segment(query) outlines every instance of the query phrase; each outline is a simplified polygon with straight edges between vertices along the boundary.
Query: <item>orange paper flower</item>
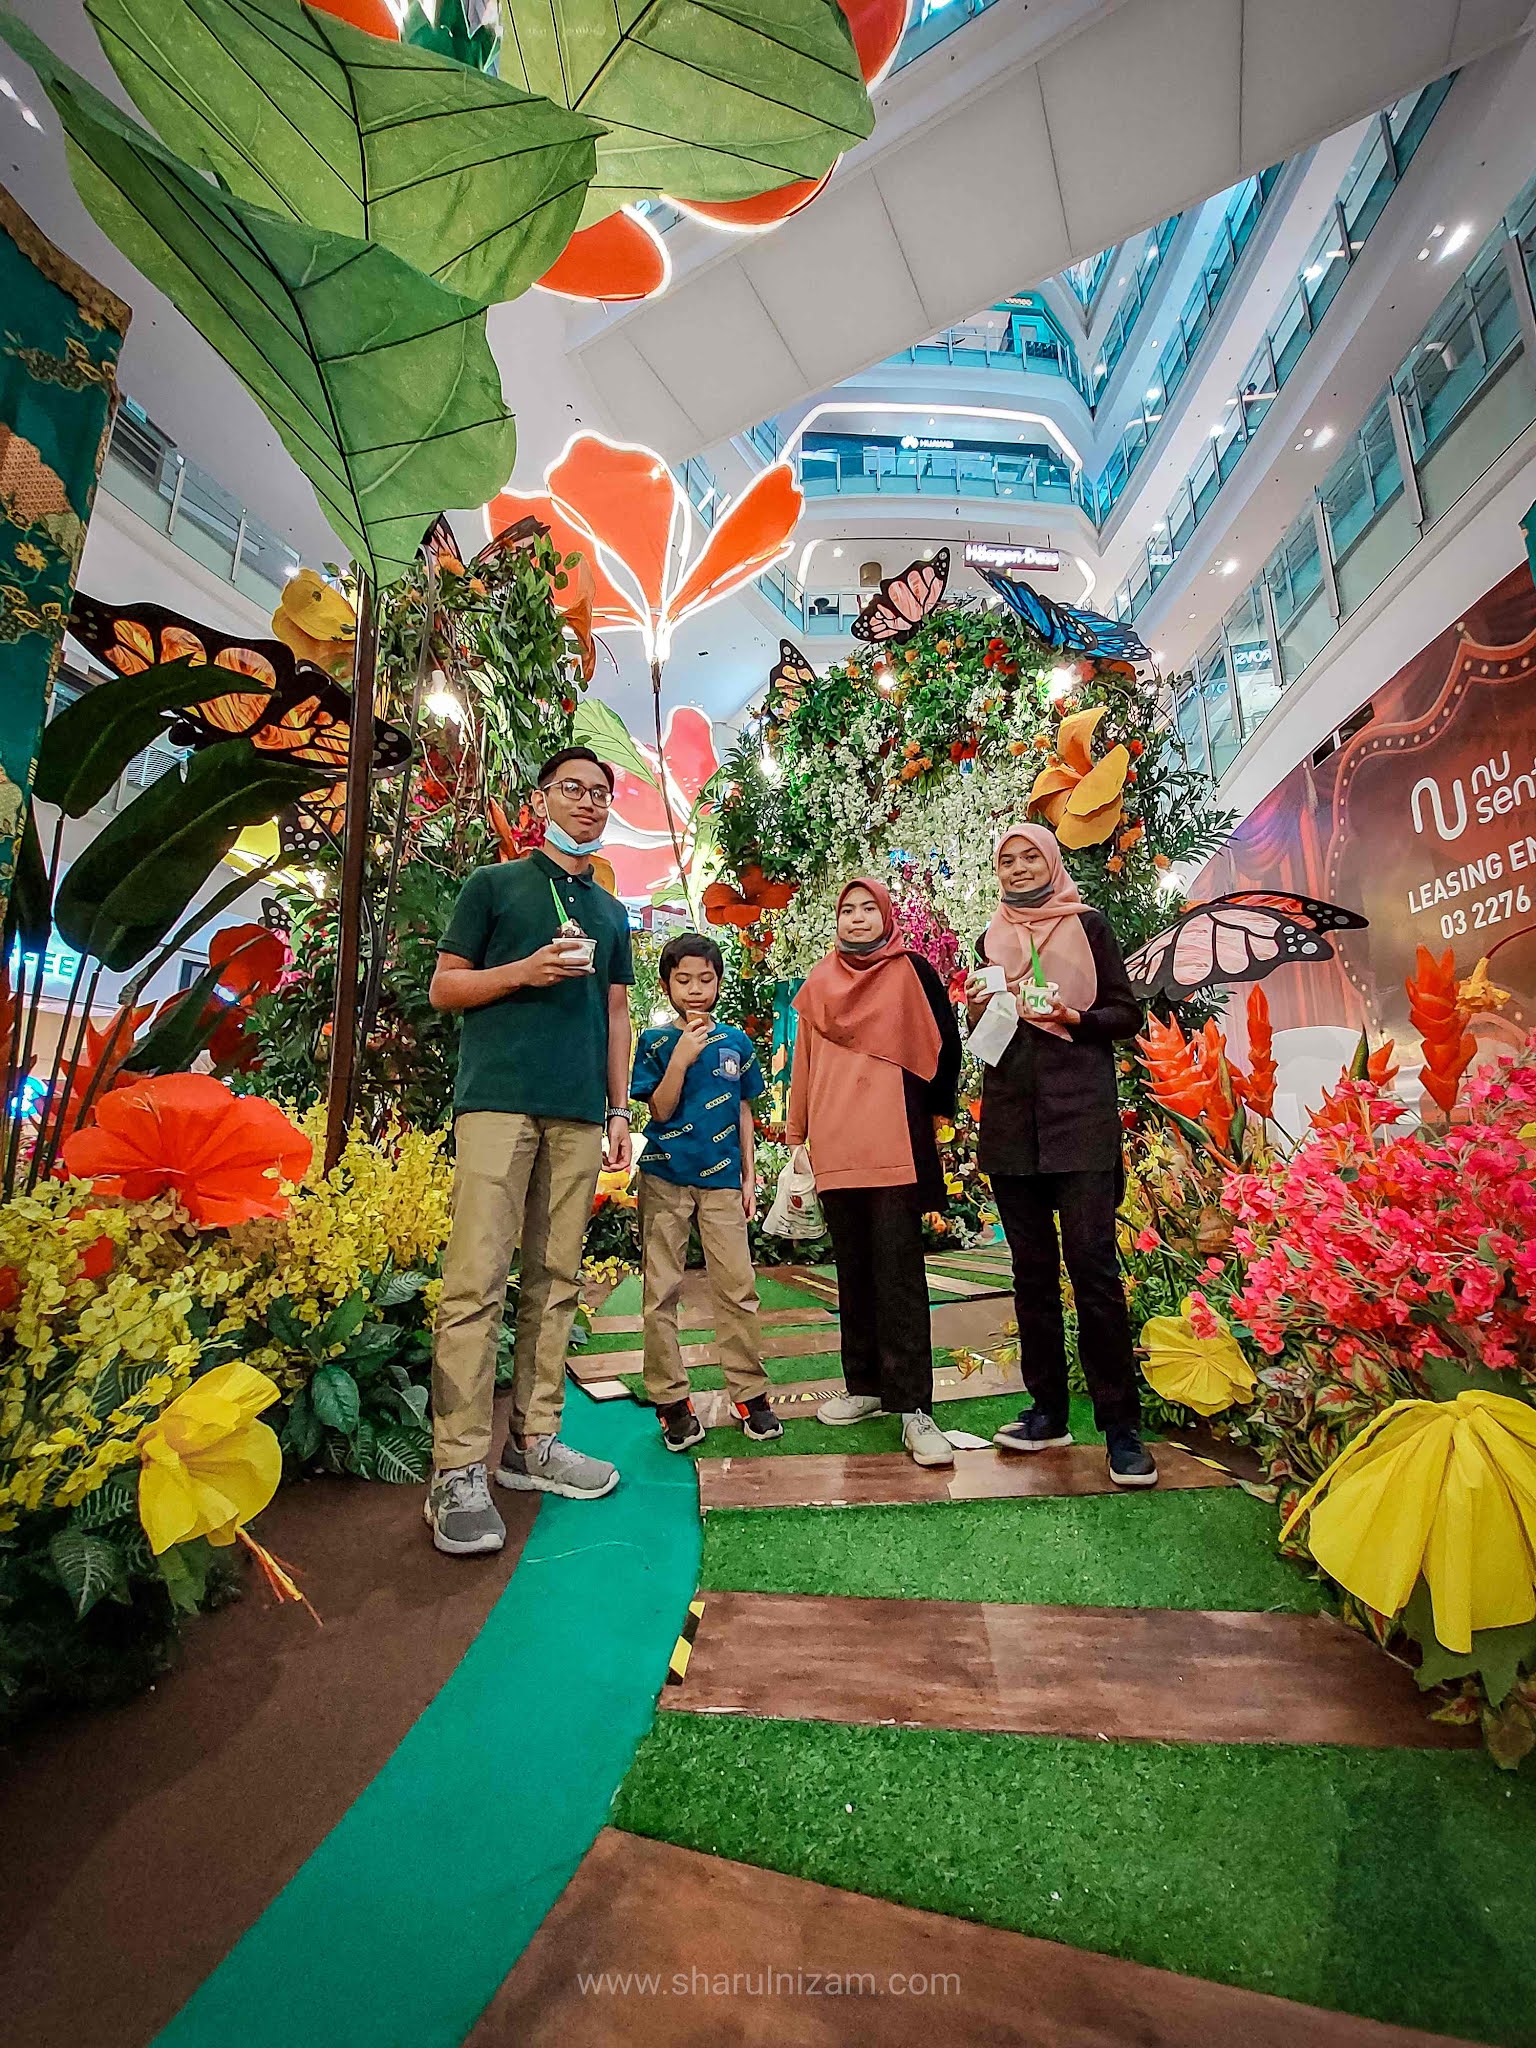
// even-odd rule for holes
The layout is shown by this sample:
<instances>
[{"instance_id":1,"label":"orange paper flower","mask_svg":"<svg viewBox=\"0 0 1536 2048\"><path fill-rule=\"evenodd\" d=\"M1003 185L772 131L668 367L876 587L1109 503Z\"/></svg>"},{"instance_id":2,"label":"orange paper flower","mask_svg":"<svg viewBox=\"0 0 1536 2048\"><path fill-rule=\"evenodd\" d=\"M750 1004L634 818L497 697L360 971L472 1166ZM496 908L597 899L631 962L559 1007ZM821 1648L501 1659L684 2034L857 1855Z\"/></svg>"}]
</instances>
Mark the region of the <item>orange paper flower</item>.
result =
<instances>
[{"instance_id":1,"label":"orange paper flower","mask_svg":"<svg viewBox=\"0 0 1536 2048\"><path fill-rule=\"evenodd\" d=\"M276 1178L297 1182L310 1165L312 1142L273 1104L258 1097L235 1097L224 1083L206 1075L176 1074L154 1078L107 1096L95 1108L96 1123L69 1136L62 1147L63 1165L71 1176L92 1181L97 1192L139 1202L172 1191L197 1224L220 1227L286 1212L289 1203Z\"/></svg>"},{"instance_id":2,"label":"orange paper flower","mask_svg":"<svg viewBox=\"0 0 1536 2048\"><path fill-rule=\"evenodd\" d=\"M1206 1084L1200 1061L1174 1018L1166 1021L1149 1014L1146 1032L1136 1040L1148 1073L1152 1093L1160 1105L1189 1120L1197 1120L1205 1104Z\"/></svg>"},{"instance_id":3,"label":"orange paper flower","mask_svg":"<svg viewBox=\"0 0 1536 2048\"><path fill-rule=\"evenodd\" d=\"M745 928L755 923L763 913L787 907L799 886L793 882L775 882L768 880L760 866L752 865L743 870L740 891L723 882L716 882L704 890L702 902L707 922L717 925Z\"/></svg>"},{"instance_id":4,"label":"orange paper flower","mask_svg":"<svg viewBox=\"0 0 1536 2048\"><path fill-rule=\"evenodd\" d=\"M721 515L697 556L689 563L693 508L663 458L652 450L585 432L576 435L544 477L549 499L577 545L602 571L593 616L613 629L639 631L648 664L666 660L675 630L684 618L724 598L787 554L804 501L787 462L762 471Z\"/></svg>"},{"instance_id":5,"label":"orange paper flower","mask_svg":"<svg viewBox=\"0 0 1536 2048\"><path fill-rule=\"evenodd\" d=\"M1028 800L1028 809L1042 811L1064 847L1080 848L1103 843L1119 828L1123 818L1123 793L1130 764L1128 749L1119 743L1095 763L1089 744L1108 707L1102 705L1064 718L1058 730L1055 757L1036 779Z\"/></svg>"}]
</instances>

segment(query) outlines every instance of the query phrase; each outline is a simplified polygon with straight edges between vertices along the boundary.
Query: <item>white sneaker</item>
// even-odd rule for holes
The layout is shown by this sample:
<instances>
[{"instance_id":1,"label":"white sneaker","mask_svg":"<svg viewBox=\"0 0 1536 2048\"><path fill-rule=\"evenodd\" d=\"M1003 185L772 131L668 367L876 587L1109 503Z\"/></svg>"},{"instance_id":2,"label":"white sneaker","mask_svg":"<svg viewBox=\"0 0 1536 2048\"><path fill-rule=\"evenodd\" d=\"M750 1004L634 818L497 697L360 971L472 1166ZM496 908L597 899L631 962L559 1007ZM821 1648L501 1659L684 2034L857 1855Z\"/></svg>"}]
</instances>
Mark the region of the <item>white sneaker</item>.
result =
<instances>
[{"instance_id":1,"label":"white sneaker","mask_svg":"<svg viewBox=\"0 0 1536 2048\"><path fill-rule=\"evenodd\" d=\"M955 1463L954 1447L929 1414L923 1411L913 1411L902 1415L902 1432L903 1446L917 1465L924 1467L950 1467Z\"/></svg>"},{"instance_id":2,"label":"white sneaker","mask_svg":"<svg viewBox=\"0 0 1536 2048\"><path fill-rule=\"evenodd\" d=\"M847 1426L881 1414L881 1402L877 1396L845 1393L822 1402L816 1412L818 1421L833 1426Z\"/></svg>"}]
</instances>

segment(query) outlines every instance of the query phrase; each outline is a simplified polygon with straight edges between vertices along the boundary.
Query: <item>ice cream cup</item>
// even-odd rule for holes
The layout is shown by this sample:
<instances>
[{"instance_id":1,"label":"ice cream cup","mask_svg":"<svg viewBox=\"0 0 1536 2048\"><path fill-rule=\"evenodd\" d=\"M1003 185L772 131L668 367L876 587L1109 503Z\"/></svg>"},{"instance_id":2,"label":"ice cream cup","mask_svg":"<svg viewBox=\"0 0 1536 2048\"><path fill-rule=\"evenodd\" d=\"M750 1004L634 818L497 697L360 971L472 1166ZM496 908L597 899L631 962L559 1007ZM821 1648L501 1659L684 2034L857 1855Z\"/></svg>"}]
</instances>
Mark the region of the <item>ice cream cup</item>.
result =
<instances>
[{"instance_id":1,"label":"ice cream cup","mask_svg":"<svg viewBox=\"0 0 1536 2048\"><path fill-rule=\"evenodd\" d=\"M1024 1010L1033 1016L1046 1015L1054 1007L1057 996L1057 984L1049 982L1038 984L1026 980L1019 988L1019 995Z\"/></svg>"},{"instance_id":2,"label":"ice cream cup","mask_svg":"<svg viewBox=\"0 0 1536 2048\"><path fill-rule=\"evenodd\" d=\"M579 967L583 972L593 972L594 966L596 939L588 936L571 937L560 934L556 942L568 964Z\"/></svg>"}]
</instances>

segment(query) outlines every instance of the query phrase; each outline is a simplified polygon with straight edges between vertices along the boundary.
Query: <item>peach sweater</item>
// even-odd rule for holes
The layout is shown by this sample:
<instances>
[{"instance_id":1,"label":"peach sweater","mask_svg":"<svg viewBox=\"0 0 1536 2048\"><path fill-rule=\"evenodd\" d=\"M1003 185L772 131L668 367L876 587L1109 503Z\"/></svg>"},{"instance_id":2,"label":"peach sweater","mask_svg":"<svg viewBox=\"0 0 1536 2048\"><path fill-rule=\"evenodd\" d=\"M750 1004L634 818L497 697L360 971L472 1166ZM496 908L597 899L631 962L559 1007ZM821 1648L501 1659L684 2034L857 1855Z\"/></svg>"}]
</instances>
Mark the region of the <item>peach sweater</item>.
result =
<instances>
[{"instance_id":1,"label":"peach sweater","mask_svg":"<svg viewBox=\"0 0 1536 2048\"><path fill-rule=\"evenodd\" d=\"M796 1039L786 1126L788 1143L809 1145L818 1188L832 1189L904 1186L917 1181L908 1129L903 1068L835 1044L802 1020Z\"/></svg>"}]
</instances>

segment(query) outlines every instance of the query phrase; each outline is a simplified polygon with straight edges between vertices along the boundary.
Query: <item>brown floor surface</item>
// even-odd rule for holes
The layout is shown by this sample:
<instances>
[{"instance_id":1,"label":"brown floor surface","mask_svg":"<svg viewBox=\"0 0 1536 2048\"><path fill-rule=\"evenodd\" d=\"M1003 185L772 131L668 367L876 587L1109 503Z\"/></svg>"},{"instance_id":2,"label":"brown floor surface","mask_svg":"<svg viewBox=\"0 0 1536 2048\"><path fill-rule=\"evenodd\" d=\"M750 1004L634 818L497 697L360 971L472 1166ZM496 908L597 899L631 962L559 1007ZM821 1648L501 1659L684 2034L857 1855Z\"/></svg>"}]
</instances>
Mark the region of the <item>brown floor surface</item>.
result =
<instances>
[{"instance_id":1,"label":"brown floor surface","mask_svg":"<svg viewBox=\"0 0 1536 2048\"><path fill-rule=\"evenodd\" d=\"M1102 1448L1095 1444L1022 1455L1007 1455L995 1450L957 1450L952 1468L923 1468L900 1454L790 1455L767 1458L710 1458L697 1461L702 1509L858 1505L1091 1495L1114 1493ZM1162 1488L1169 1490L1228 1486L1234 1482L1177 1447L1160 1444L1155 1454Z\"/></svg>"},{"instance_id":2,"label":"brown floor surface","mask_svg":"<svg viewBox=\"0 0 1536 2048\"><path fill-rule=\"evenodd\" d=\"M1012 1605L936 1600L861 1599L768 1593L708 1593L684 1684L666 1688L661 1705L673 1711L745 1713L767 1717L1109 1739L1239 1743L1328 1743L1370 1747L1462 1747L1477 1734L1431 1721L1409 1673L1339 1621L1320 1615Z\"/></svg>"},{"instance_id":3,"label":"brown floor surface","mask_svg":"<svg viewBox=\"0 0 1536 2048\"><path fill-rule=\"evenodd\" d=\"M293 1606L275 1607L254 1572L239 1604L188 1624L183 1662L151 1692L120 1708L73 1715L32 1730L5 1754L0 1788L0 1965L7 2048L136 2048L163 2025L307 1858L385 1762L462 1658L510 1576L537 1507L537 1497L496 1492L510 1541L496 1558L448 1559L432 1549L421 1518L422 1489L323 1478L283 1488L258 1523L261 1540L300 1574L324 1627Z\"/></svg>"},{"instance_id":4,"label":"brown floor surface","mask_svg":"<svg viewBox=\"0 0 1536 2048\"><path fill-rule=\"evenodd\" d=\"M900 1905L606 1829L469 2037L464 2048L612 2048L616 2042L698 2048L946 2048L985 2043L1010 2048L1328 2048L1452 2048L1446 2037L1400 2029ZM582 1991L577 1973L655 1973L662 1989ZM860 1985L846 1995L827 1995L832 1976Z\"/></svg>"}]
</instances>

